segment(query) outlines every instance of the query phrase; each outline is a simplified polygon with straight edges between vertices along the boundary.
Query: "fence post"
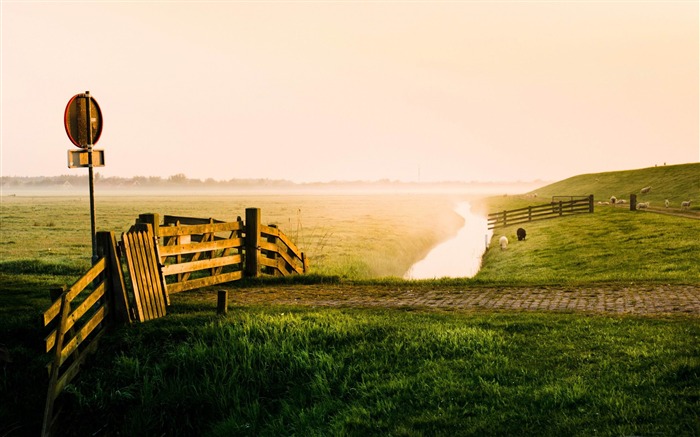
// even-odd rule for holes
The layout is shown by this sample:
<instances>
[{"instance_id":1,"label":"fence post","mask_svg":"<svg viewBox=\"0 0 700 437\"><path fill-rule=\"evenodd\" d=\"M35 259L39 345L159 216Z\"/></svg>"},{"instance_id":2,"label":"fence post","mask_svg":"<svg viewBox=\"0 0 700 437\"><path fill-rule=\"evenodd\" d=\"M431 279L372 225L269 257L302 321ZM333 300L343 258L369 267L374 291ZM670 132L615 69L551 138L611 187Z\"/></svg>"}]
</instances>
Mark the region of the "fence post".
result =
<instances>
[{"instance_id":1,"label":"fence post","mask_svg":"<svg viewBox=\"0 0 700 437\"><path fill-rule=\"evenodd\" d=\"M225 315L227 314L228 306L228 291L226 290L219 290L218 292L217 309L217 314L220 315Z\"/></svg>"},{"instance_id":2,"label":"fence post","mask_svg":"<svg viewBox=\"0 0 700 437\"><path fill-rule=\"evenodd\" d=\"M559 216L562 216L563 214L563 202L561 201L559 201Z\"/></svg>"},{"instance_id":3,"label":"fence post","mask_svg":"<svg viewBox=\"0 0 700 437\"><path fill-rule=\"evenodd\" d=\"M507 224L507 210L504 210L503 213L503 226L505 227Z\"/></svg>"},{"instance_id":4,"label":"fence post","mask_svg":"<svg viewBox=\"0 0 700 437\"><path fill-rule=\"evenodd\" d=\"M146 214L140 214L137 223L147 224L151 224L155 238L159 237L159 229L160 221L159 214L155 213L148 213Z\"/></svg>"},{"instance_id":5,"label":"fence post","mask_svg":"<svg viewBox=\"0 0 700 437\"><path fill-rule=\"evenodd\" d=\"M630 211L636 211L637 209L637 198L636 194L630 194Z\"/></svg>"},{"instance_id":6,"label":"fence post","mask_svg":"<svg viewBox=\"0 0 700 437\"><path fill-rule=\"evenodd\" d=\"M110 231L109 232L101 231L96 234L97 242L98 255L107 257L106 273L107 277L105 282L109 285L106 290L110 309L108 313L110 318L118 323L131 323L132 321L130 314L129 305L123 272L121 267L121 263L117 251L117 244L114 232Z\"/></svg>"},{"instance_id":7,"label":"fence post","mask_svg":"<svg viewBox=\"0 0 700 437\"><path fill-rule=\"evenodd\" d=\"M532 221L532 207L530 206L528 206L528 221Z\"/></svg>"},{"instance_id":8,"label":"fence post","mask_svg":"<svg viewBox=\"0 0 700 437\"><path fill-rule=\"evenodd\" d=\"M259 208L246 208L246 220L245 227L246 231L245 240L245 275L251 277L258 277L260 273L259 257L260 253L260 241L261 237L260 233L261 221L261 213Z\"/></svg>"},{"instance_id":9,"label":"fence post","mask_svg":"<svg viewBox=\"0 0 700 437\"><path fill-rule=\"evenodd\" d=\"M592 194L590 195L589 196L589 211L590 213L594 213L594 195Z\"/></svg>"}]
</instances>

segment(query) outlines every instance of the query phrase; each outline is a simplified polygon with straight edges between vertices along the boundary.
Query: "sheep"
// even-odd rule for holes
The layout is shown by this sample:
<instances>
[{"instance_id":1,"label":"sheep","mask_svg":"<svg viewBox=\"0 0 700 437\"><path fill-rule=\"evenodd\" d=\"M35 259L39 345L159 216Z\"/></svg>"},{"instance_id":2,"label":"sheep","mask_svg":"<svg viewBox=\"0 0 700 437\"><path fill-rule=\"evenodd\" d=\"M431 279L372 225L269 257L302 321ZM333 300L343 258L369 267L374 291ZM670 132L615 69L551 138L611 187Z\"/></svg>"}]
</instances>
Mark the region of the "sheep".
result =
<instances>
[{"instance_id":1,"label":"sheep","mask_svg":"<svg viewBox=\"0 0 700 437\"><path fill-rule=\"evenodd\" d=\"M665 207L668 208L669 208L670 204L670 203L668 199L666 199L664 203L665 203Z\"/></svg>"},{"instance_id":2,"label":"sheep","mask_svg":"<svg viewBox=\"0 0 700 437\"><path fill-rule=\"evenodd\" d=\"M499 239L499 243L502 251L506 249L508 244L508 240L506 236L502 236Z\"/></svg>"},{"instance_id":3,"label":"sheep","mask_svg":"<svg viewBox=\"0 0 700 437\"><path fill-rule=\"evenodd\" d=\"M689 209L692 201L692 199L690 200L681 202L681 209Z\"/></svg>"},{"instance_id":4,"label":"sheep","mask_svg":"<svg viewBox=\"0 0 700 437\"><path fill-rule=\"evenodd\" d=\"M626 202L626 200L624 199L621 199L617 200L617 203L620 204L625 204Z\"/></svg>"},{"instance_id":5,"label":"sheep","mask_svg":"<svg viewBox=\"0 0 700 437\"><path fill-rule=\"evenodd\" d=\"M648 187L645 187L640 190L642 194L646 194L651 191L651 186L646 186Z\"/></svg>"},{"instance_id":6,"label":"sheep","mask_svg":"<svg viewBox=\"0 0 700 437\"><path fill-rule=\"evenodd\" d=\"M518 228L516 232L518 240L518 241L522 241L525 240L526 236L526 231L522 228Z\"/></svg>"},{"instance_id":7,"label":"sheep","mask_svg":"<svg viewBox=\"0 0 700 437\"><path fill-rule=\"evenodd\" d=\"M640 209L645 209L649 207L650 203L651 202L641 202L637 204L637 207Z\"/></svg>"},{"instance_id":8,"label":"sheep","mask_svg":"<svg viewBox=\"0 0 700 437\"><path fill-rule=\"evenodd\" d=\"M613 205L617 202L617 200L615 196L611 196L610 200L610 204L614 204Z\"/></svg>"}]
</instances>

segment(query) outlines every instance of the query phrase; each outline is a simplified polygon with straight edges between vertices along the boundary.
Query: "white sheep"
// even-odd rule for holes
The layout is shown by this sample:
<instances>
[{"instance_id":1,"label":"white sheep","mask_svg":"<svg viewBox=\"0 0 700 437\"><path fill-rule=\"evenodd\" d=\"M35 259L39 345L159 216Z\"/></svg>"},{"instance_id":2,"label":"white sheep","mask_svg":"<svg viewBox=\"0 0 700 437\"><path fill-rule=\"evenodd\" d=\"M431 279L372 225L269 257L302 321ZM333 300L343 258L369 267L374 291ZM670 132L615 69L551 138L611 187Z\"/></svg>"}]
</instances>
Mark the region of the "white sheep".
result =
<instances>
[{"instance_id":1,"label":"white sheep","mask_svg":"<svg viewBox=\"0 0 700 437\"><path fill-rule=\"evenodd\" d=\"M506 249L508 244L508 240L506 236L502 236L499 239L499 243L502 251Z\"/></svg>"},{"instance_id":2,"label":"white sheep","mask_svg":"<svg viewBox=\"0 0 700 437\"><path fill-rule=\"evenodd\" d=\"M665 207L668 208L670 205L670 203L668 199L666 199L664 203L665 203Z\"/></svg>"},{"instance_id":3,"label":"white sheep","mask_svg":"<svg viewBox=\"0 0 700 437\"><path fill-rule=\"evenodd\" d=\"M615 204L617 200L615 196L611 196L610 201L611 204Z\"/></svg>"},{"instance_id":4,"label":"white sheep","mask_svg":"<svg viewBox=\"0 0 700 437\"><path fill-rule=\"evenodd\" d=\"M649 207L650 203L651 202L641 202L637 204L637 207L640 209L645 209Z\"/></svg>"},{"instance_id":5,"label":"white sheep","mask_svg":"<svg viewBox=\"0 0 700 437\"><path fill-rule=\"evenodd\" d=\"M651 186L648 186L643 188L642 187L641 192L642 194L646 194L646 193L650 192L651 188Z\"/></svg>"},{"instance_id":6,"label":"white sheep","mask_svg":"<svg viewBox=\"0 0 700 437\"><path fill-rule=\"evenodd\" d=\"M681 209L689 209L690 205L692 201L692 199L690 200L681 202Z\"/></svg>"},{"instance_id":7,"label":"white sheep","mask_svg":"<svg viewBox=\"0 0 700 437\"><path fill-rule=\"evenodd\" d=\"M621 199L617 200L617 203L620 204L625 204L626 202L626 200L624 199Z\"/></svg>"}]
</instances>

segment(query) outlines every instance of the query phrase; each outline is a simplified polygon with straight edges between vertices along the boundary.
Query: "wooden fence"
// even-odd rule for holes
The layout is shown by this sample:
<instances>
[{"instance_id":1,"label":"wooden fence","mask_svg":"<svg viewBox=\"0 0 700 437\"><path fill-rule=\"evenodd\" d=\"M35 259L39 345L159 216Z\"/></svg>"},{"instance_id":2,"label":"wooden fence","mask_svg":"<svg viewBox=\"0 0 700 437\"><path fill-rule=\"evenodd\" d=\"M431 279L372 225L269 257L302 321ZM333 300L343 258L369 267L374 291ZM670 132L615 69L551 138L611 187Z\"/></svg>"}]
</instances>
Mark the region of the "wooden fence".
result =
<instances>
[{"instance_id":1,"label":"wooden fence","mask_svg":"<svg viewBox=\"0 0 700 437\"><path fill-rule=\"evenodd\" d=\"M265 226L260 223L260 209L249 207L246 211L246 224L241 220L227 222L211 219L165 216L163 225L159 224L158 214L141 214L132 228L122 235L122 241L118 244L113 232L97 232L98 259L85 275L68 288L52 291L52 304L43 316L43 324L51 332L45 337L46 353L54 353L49 367L49 381L41 436L56 435L54 410L57 398L63 390L76 376L87 355L96 350L99 338L115 323L130 323L137 320L142 322L165 315L170 293L235 281L245 276L304 274L308 269L307 259L294 243L273 225ZM122 260L128 274L128 283L122 267Z\"/></svg>"},{"instance_id":2,"label":"wooden fence","mask_svg":"<svg viewBox=\"0 0 700 437\"><path fill-rule=\"evenodd\" d=\"M549 203L511 210L506 210L488 214L488 229L492 229L534 221L584 213L594 213L594 195L589 196L553 196L552 201Z\"/></svg>"},{"instance_id":3,"label":"wooden fence","mask_svg":"<svg viewBox=\"0 0 700 437\"><path fill-rule=\"evenodd\" d=\"M112 322L130 322L126 292L116 247L114 232L99 232L97 236L99 258L86 274L67 289L63 288L52 291L53 303L43 315L43 323L50 331L45 339L46 353L53 353L53 359L49 366L49 379L42 431L42 436L52 435L55 421L54 408L56 400L66 385L74 379L86 357L96 350L98 342Z\"/></svg>"},{"instance_id":4,"label":"wooden fence","mask_svg":"<svg viewBox=\"0 0 700 437\"><path fill-rule=\"evenodd\" d=\"M157 214L141 214L136 224L151 224L156 231L156 237L159 247L160 261L168 293L174 293L234 281L245 277L257 277L263 275L282 276L307 273L309 264L303 252L282 232L273 225L261 225L261 216L259 208L247 208L245 224L240 218L233 222L223 222L218 220L187 217L165 216L161 225Z\"/></svg>"}]
</instances>

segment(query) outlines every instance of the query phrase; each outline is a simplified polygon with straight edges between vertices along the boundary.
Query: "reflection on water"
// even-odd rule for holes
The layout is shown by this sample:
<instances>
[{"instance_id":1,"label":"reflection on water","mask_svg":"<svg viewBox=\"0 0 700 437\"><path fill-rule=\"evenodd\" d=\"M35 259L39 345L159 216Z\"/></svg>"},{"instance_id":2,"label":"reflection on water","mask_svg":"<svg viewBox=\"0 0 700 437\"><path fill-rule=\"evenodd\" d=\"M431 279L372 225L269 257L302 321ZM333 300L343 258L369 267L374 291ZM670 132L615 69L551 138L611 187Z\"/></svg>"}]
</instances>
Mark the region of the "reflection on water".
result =
<instances>
[{"instance_id":1,"label":"reflection on water","mask_svg":"<svg viewBox=\"0 0 700 437\"><path fill-rule=\"evenodd\" d=\"M472 213L469 202L462 202L456 206L455 211L465 219L464 225L456 236L449 240L444 242L432 249L424 259L414 264L403 277L407 279L429 279L447 277L472 277L477 273L481 265L481 258L485 250L486 242L490 239L492 232L488 230L486 218Z\"/></svg>"}]
</instances>

